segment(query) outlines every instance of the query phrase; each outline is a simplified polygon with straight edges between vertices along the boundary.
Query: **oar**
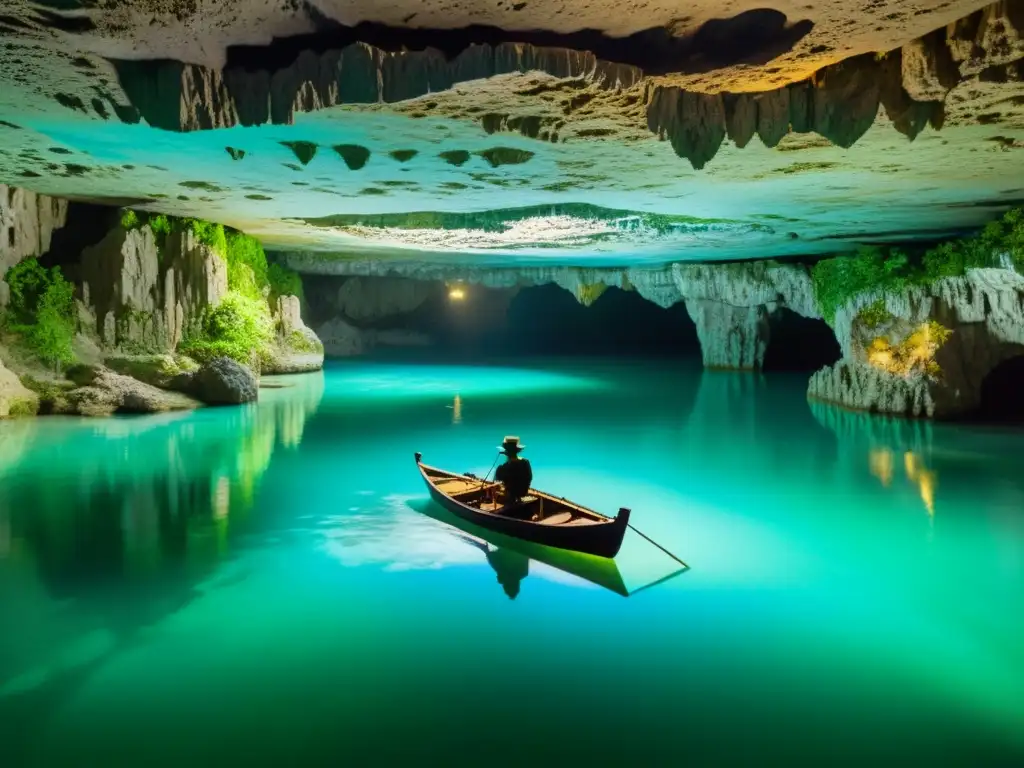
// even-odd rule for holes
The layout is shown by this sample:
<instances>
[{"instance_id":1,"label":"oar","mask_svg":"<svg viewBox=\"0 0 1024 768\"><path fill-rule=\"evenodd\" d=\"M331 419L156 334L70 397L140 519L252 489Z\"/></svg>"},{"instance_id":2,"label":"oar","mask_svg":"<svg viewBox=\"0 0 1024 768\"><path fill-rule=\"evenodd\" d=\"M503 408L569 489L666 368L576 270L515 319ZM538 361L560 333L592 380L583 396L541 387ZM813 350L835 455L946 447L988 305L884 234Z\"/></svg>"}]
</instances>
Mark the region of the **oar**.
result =
<instances>
[{"instance_id":1,"label":"oar","mask_svg":"<svg viewBox=\"0 0 1024 768\"><path fill-rule=\"evenodd\" d=\"M628 527L676 561L689 570L688 564L662 546L640 531L630 523L626 523Z\"/></svg>"}]
</instances>

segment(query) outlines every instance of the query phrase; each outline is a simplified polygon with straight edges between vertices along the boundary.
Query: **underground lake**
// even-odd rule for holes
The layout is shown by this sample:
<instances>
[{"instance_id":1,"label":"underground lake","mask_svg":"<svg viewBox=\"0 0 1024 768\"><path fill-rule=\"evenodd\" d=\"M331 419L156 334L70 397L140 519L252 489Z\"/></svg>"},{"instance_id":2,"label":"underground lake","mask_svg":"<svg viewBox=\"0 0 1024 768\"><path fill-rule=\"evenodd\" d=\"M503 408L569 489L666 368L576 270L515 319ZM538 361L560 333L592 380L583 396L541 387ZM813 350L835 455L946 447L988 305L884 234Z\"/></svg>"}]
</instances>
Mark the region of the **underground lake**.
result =
<instances>
[{"instance_id":1,"label":"underground lake","mask_svg":"<svg viewBox=\"0 0 1024 768\"><path fill-rule=\"evenodd\" d=\"M1024 766L1024 32L1024 0L891 0L778 3L444 0L2 0L0 60L0 768L181 768L367 766Z\"/></svg>"},{"instance_id":2,"label":"underground lake","mask_svg":"<svg viewBox=\"0 0 1024 768\"><path fill-rule=\"evenodd\" d=\"M689 753L705 764L795 761L809 749L834 765L893 758L1010 765L1024 755L1020 594L1024 586L1024 432L991 427L903 422L807 405L806 375L703 372L698 364L549 358L479 365L383 361L329 363L323 372L267 379L258 404L177 414L3 423L0 512L0 742L7 765L167 765L244 761L253 765L477 761L505 764L545 761L665 764ZM492 543L438 520L413 465L413 450L443 466L485 474L512 424L533 463L536 484L608 513L629 504L638 527L687 561L691 569L647 590L641 587L675 571L675 563L630 532L616 561L625 591Z\"/></svg>"}]
</instances>

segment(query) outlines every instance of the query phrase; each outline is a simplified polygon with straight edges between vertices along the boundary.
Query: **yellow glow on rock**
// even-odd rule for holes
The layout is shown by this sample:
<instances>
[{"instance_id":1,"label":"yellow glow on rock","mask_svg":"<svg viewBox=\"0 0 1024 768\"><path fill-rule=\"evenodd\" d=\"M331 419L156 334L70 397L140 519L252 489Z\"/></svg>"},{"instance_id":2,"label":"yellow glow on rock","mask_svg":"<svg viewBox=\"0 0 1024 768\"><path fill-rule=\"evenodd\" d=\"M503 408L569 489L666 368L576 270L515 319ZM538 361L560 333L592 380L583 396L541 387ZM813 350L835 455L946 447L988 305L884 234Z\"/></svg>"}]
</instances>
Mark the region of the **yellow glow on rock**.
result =
<instances>
[{"instance_id":1,"label":"yellow glow on rock","mask_svg":"<svg viewBox=\"0 0 1024 768\"><path fill-rule=\"evenodd\" d=\"M465 291L461 288L455 288L450 289L449 294L449 298L453 300L458 301L465 299Z\"/></svg>"}]
</instances>

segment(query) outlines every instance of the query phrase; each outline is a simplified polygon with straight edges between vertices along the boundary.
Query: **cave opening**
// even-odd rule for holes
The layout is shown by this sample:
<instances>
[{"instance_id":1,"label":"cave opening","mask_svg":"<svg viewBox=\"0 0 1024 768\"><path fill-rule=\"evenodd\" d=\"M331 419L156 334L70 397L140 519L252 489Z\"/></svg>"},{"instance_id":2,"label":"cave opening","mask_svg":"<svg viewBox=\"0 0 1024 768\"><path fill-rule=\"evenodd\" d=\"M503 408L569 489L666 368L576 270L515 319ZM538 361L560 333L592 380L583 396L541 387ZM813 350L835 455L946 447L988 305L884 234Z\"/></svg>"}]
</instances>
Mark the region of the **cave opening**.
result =
<instances>
[{"instance_id":1,"label":"cave opening","mask_svg":"<svg viewBox=\"0 0 1024 768\"><path fill-rule=\"evenodd\" d=\"M39 263L45 267L59 266L66 279L75 282L80 282L81 258L83 250L100 242L116 223L120 214L119 209L104 205L73 201L69 203L64 226L53 231L49 249L38 258Z\"/></svg>"},{"instance_id":2,"label":"cave opening","mask_svg":"<svg viewBox=\"0 0 1024 768\"><path fill-rule=\"evenodd\" d=\"M589 306L584 306L569 292L553 283L520 290L509 303L504 324L484 338L487 348L500 355L527 356L659 357L700 357L700 348L695 326L681 303L665 309L645 299L635 292L613 287L606 288Z\"/></svg>"},{"instance_id":3,"label":"cave opening","mask_svg":"<svg viewBox=\"0 0 1024 768\"><path fill-rule=\"evenodd\" d=\"M975 415L978 421L998 423L1024 424L1024 354L1004 361L991 370L982 381L980 391L980 403Z\"/></svg>"},{"instance_id":4,"label":"cave opening","mask_svg":"<svg viewBox=\"0 0 1024 768\"><path fill-rule=\"evenodd\" d=\"M813 372L838 362L843 354L833 331L824 320L804 317L786 308L780 308L771 317L770 336L762 367L765 372Z\"/></svg>"}]
</instances>

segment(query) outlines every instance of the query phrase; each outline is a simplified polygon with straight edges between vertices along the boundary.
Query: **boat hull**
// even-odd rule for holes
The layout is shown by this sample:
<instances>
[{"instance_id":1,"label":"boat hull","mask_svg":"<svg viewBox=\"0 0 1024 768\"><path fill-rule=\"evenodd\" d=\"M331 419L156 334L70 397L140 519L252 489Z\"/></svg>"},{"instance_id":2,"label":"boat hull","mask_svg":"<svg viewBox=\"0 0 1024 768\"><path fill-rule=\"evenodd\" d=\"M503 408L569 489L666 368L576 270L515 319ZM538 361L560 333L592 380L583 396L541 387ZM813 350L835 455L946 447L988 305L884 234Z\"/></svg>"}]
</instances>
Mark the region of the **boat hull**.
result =
<instances>
[{"instance_id":1,"label":"boat hull","mask_svg":"<svg viewBox=\"0 0 1024 768\"><path fill-rule=\"evenodd\" d=\"M533 543L609 558L615 557L621 546L629 518L629 510L622 510L617 518L604 518L605 522L587 525L565 526L543 524L479 510L446 494L435 485L425 467L416 460L433 500L460 519L485 529ZM560 500L543 493L543 498L557 504Z\"/></svg>"}]
</instances>

